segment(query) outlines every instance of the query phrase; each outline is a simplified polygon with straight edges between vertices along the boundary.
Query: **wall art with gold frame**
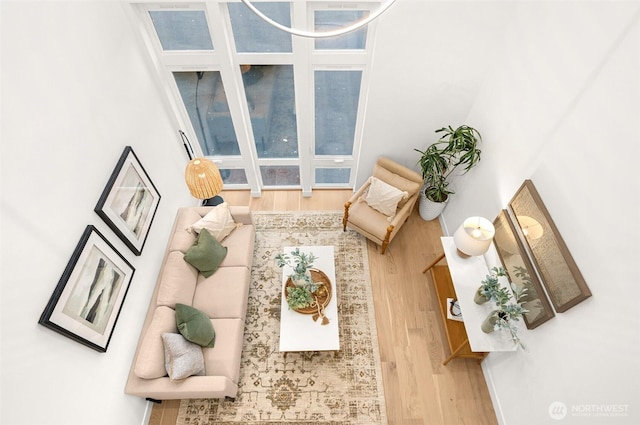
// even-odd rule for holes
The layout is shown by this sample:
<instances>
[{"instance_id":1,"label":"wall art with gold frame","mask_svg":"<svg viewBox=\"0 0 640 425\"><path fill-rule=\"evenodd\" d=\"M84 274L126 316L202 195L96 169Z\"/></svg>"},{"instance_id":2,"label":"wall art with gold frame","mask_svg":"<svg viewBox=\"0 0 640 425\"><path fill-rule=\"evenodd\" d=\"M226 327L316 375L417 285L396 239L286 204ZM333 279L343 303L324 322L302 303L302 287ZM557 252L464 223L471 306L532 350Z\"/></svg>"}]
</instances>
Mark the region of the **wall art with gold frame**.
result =
<instances>
[{"instance_id":1,"label":"wall art with gold frame","mask_svg":"<svg viewBox=\"0 0 640 425\"><path fill-rule=\"evenodd\" d=\"M555 316L553 309L538 278L536 271L527 254L522 242L519 237L507 210L502 210L493 222L495 229L494 244L501 261L507 273L510 283L520 289L525 288L527 290L520 300L523 307L529 311L522 316L528 329L533 329Z\"/></svg>"},{"instance_id":2,"label":"wall art with gold frame","mask_svg":"<svg viewBox=\"0 0 640 425\"><path fill-rule=\"evenodd\" d=\"M592 295L578 267L568 249L532 181L527 179L523 183L509 203L509 209L516 222L531 255L531 257L556 312L564 312Z\"/></svg>"}]
</instances>

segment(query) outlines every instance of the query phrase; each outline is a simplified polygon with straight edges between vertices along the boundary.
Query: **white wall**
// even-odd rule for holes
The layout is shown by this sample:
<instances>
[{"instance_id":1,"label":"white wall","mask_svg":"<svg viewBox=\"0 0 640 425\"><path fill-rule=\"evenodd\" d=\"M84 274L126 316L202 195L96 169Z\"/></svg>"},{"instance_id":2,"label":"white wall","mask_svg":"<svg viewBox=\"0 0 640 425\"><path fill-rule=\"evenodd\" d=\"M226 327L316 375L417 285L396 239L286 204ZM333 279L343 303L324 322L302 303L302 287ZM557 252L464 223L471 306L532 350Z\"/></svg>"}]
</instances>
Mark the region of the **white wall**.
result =
<instances>
[{"instance_id":1,"label":"white wall","mask_svg":"<svg viewBox=\"0 0 640 425\"><path fill-rule=\"evenodd\" d=\"M414 169L419 156L413 149L424 149L438 139L435 130L448 125L457 126L464 123L480 87L501 47L506 23L514 6L507 2L464 2L413 0L400 0L377 21L377 35L370 83L368 108L366 112L361 156L356 187L360 186L369 175L377 157L382 154Z\"/></svg>"},{"instance_id":2,"label":"white wall","mask_svg":"<svg viewBox=\"0 0 640 425\"><path fill-rule=\"evenodd\" d=\"M177 132L163 106L161 97L135 39L123 5L119 2L2 2L2 53L1 214L2 222L1 393L0 424L142 424L146 403L143 399L123 394L126 378L177 206L194 203L182 180L187 159ZM37 322L87 224L94 224L137 269L106 354L97 352L38 324ZM141 256L136 257L92 210L126 145L131 145L162 196L149 236Z\"/></svg>"},{"instance_id":3,"label":"white wall","mask_svg":"<svg viewBox=\"0 0 640 425\"><path fill-rule=\"evenodd\" d=\"M494 219L526 178L533 179L594 296L534 330L522 332L528 351L491 355L482 363L500 422L509 425L557 423L547 412L552 402L564 402L569 413L559 424L640 424L640 368L636 365L640 352L640 316L635 305L640 295L636 267L640 254L636 243L640 232L634 224L640 215L637 199L640 194L640 180L635 172L640 114L640 43L639 2L459 2L401 0L378 23L379 38L376 49L359 182L366 178L377 155L384 154L415 168L415 147L423 148L435 140L433 130L446 125L470 124L483 133L483 158L479 166L453 184L457 192L445 210L441 220L450 235L467 216L480 215ZM575 416L571 409L626 408L625 417Z\"/></svg>"},{"instance_id":4,"label":"white wall","mask_svg":"<svg viewBox=\"0 0 640 425\"><path fill-rule=\"evenodd\" d=\"M545 2L519 4L510 21L504 51L482 89L468 118L484 134L485 142L481 166L457 182L458 192L443 214L451 233L466 216L482 215L493 219L506 204L525 178L533 180L590 288L592 297L537 328L522 334L527 352L491 354L483 364L488 383L494 392L494 404L503 424L640 424L640 317L637 306L640 291L637 269L640 253L635 242L640 236L638 228L640 181L637 175L638 123L640 119L640 4L627 2ZM552 419L548 410L553 402L563 402L569 412L562 421ZM623 416L615 417L586 412L590 408L618 408Z\"/></svg>"}]
</instances>

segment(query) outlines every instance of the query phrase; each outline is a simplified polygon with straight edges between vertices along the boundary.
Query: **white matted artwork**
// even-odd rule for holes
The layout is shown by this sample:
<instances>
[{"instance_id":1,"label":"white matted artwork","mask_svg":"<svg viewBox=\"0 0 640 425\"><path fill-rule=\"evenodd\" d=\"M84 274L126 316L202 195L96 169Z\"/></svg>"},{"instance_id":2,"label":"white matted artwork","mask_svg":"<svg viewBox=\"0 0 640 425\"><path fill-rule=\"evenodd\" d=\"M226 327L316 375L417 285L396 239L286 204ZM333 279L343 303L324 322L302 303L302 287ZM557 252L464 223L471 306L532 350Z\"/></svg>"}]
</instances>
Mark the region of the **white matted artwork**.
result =
<instances>
[{"instance_id":1,"label":"white matted artwork","mask_svg":"<svg viewBox=\"0 0 640 425\"><path fill-rule=\"evenodd\" d=\"M91 348L101 352L106 351L135 270L132 266L104 237L94 226L88 225L85 230L52 295L40 319L39 323Z\"/></svg>"},{"instance_id":2,"label":"white matted artwork","mask_svg":"<svg viewBox=\"0 0 640 425\"><path fill-rule=\"evenodd\" d=\"M145 242L161 197L150 178L130 146L127 146L121 156L94 210L136 255L140 255Z\"/></svg>"}]
</instances>

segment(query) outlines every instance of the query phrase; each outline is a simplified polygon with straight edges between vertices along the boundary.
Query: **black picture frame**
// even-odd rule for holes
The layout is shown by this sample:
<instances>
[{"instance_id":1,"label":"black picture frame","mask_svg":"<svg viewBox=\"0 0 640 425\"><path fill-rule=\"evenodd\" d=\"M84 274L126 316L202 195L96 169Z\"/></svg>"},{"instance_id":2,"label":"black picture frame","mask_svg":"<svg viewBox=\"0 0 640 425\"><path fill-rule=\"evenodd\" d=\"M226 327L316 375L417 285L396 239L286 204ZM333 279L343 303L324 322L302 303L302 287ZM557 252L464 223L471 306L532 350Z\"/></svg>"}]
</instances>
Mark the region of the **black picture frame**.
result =
<instances>
[{"instance_id":1,"label":"black picture frame","mask_svg":"<svg viewBox=\"0 0 640 425\"><path fill-rule=\"evenodd\" d=\"M94 210L137 257L141 254L161 198L160 194L137 157L131 146L126 146L108 181Z\"/></svg>"},{"instance_id":2,"label":"black picture frame","mask_svg":"<svg viewBox=\"0 0 640 425\"><path fill-rule=\"evenodd\" d=\"M38 323L90 348L100 352L106 352L135 271L133 267L93 225L87 225L50 299L41 316Z\"/></svg>"},{"instance_id":3,"label":"black picture frame","mask_svg":"<svg viewBox=\"0 0 640 425\"><path fill-rule=\"evenodd\" d=\"M509 210L524 237L523 237L542 282L557 313L565 311L590 297L591 293L579 269L567 247L532 181L527 179L523 183L509 203Z\"/></svg>"},{"instance_id":4,"label":"black picture frame","mask_svg":"<svg viewBox=\"0 0 640 425\"><path fill-rule=\"evenodd\" d=\"M505 208L498 215L493 222L495 233L493 241L502 264L508 276L509 281L519 289L526 288L526 292L520 301L523 307L529 311L522 316L528 329L533 329L554 317L555 313L538 278L536 270L530 260L508 212Z\"/></svg>"}]
</instances>

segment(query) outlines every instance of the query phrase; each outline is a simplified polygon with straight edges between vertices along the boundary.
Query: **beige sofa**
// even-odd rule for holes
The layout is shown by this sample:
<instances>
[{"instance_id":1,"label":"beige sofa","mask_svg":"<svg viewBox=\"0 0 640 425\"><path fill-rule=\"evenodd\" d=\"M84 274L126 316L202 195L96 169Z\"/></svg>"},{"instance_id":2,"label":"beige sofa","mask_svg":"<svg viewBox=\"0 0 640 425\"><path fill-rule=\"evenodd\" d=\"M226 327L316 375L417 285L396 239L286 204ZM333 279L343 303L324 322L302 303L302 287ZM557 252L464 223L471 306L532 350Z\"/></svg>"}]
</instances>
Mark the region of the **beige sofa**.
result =
<instances>
[{"instance_id":1,"label":"beige sofa","mask_svg":"<svg viewBox=\"0 0 640 425\"><path fill-rule=\"evenodd\" d=\"M249 207L230 206L229 210L235 222L243 223L221 242L228 248L227 255L213 275L206 278L183 259L184 252L193 244L197 236L185 230L208 213L214 207L185 207L178 210L156 285L146 317L125 388L125 393L155 400L198 398L214 398L235 397L237 392L245 321L255 238L255 231ZM170 380L165 369L164 348L161 335L165 333L177 333L174 307L176 303L190 305L206 313L210 318L216 333L215 346L211 348L202 348L205 365L205 376L192 376L179 381Z\"/></svg>"}]
</instances>

